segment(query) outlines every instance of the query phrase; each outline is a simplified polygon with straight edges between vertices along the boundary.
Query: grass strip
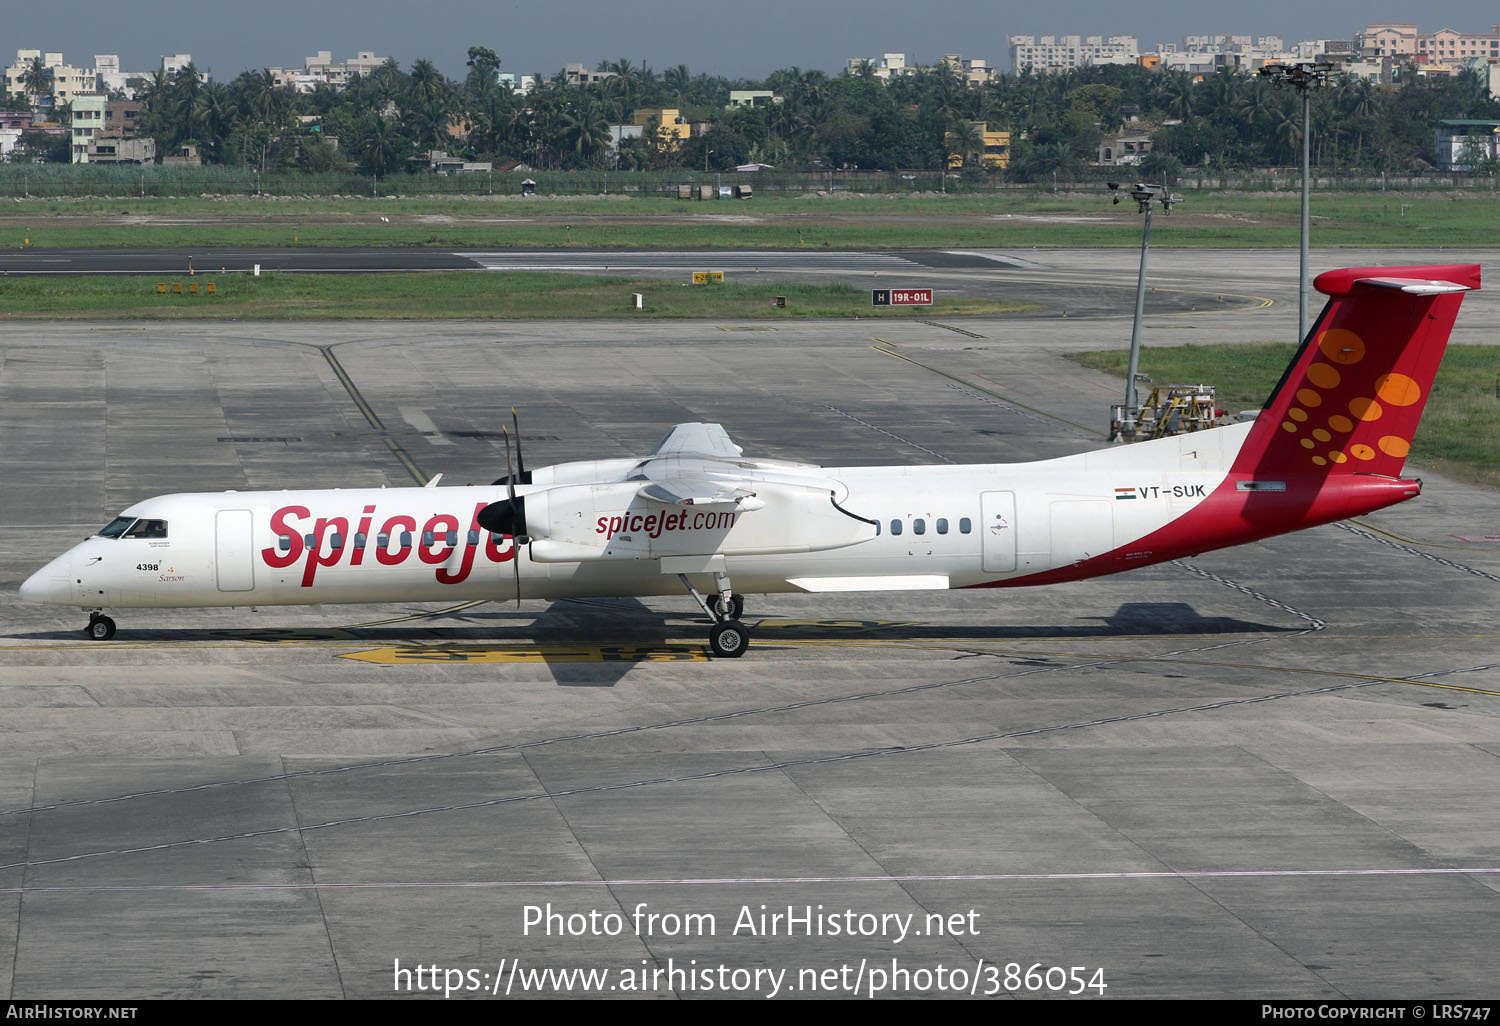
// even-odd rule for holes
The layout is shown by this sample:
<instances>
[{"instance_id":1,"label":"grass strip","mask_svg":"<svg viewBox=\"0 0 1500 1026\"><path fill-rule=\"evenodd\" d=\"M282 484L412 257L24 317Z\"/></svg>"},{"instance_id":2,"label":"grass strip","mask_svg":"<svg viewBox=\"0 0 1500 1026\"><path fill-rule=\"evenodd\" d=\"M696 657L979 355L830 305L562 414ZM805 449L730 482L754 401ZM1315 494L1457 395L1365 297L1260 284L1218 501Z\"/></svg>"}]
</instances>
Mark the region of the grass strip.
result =
<instances>
[{"instance_id":1,"label":"grass strip","mask_svg":"<svg viewBox=\"0 0 1500 1026\"><path fill-rule=\"evenodd\" d=\"M451 272L351 274L202 274L153 277L138 275L6 276L0 279L0 319L108 319L113 320L240 319L275 320L358 319L582 319L627 317L778 320L808 318L918 317L1008 314L1037 309L1037 305L976 297L938 296L936 306L919 308L871 307L870 291L844 283L802 284L775 281L695 285L660 279L536 272ZM634 309L634 292L644 296L643 309ZM776 296L786 297L785 308L771 305Z\"/></svg>"}]
</instances>

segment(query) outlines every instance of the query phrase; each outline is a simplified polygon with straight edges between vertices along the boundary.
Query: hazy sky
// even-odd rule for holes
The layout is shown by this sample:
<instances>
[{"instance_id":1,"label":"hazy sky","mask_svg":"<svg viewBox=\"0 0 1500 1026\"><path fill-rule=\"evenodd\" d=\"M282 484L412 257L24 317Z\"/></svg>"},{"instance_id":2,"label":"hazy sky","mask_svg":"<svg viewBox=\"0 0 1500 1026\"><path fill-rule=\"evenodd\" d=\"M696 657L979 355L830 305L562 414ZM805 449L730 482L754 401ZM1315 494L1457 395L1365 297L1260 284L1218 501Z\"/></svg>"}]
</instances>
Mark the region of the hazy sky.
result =
<instances>
[{"instance_id":1,"label":"hazy sky","mask_svg":"<svg viewBox=\"0 0 1500 1026\"><path fill-rule=\"evenodd\" d=\"M904 51L910 60L929 64L944 53L958 52L1008 70L1007 34L1134 34L1145 48L1189 34L1279 35L1288 40L1350 37L1369 20L1416 21L1424 32L1448 27L1467 32L1489 32L1500 11L1494 0L1432 0L1389 5L1361 0L1261 0L1252 4L1222 0L1166 0L1135 4L1086 0L1008 4L991 0L865 0L861 3L828 3L817 0L539 0L385 0L324 4L302 0L253 0L247 3L151 0L105 5L93 0L9 4L0 26L0 57L7 66L21 47L63 52L70 64L91 67L94 53L119 53L124 71L150 71L164 54L187 52L219 79L230 79L247 68L300 66L306 55L329 48L337 59L368 49L408 66L417 57L429 57L449 76L462 77L469 45L486 45L501 54L503 71L550 74L572 59L594 67L600 60L626 58L659 71L682 62L697 71L757 79L782 66L840 71L847 59Z\"/></svg>"}]
</instances>

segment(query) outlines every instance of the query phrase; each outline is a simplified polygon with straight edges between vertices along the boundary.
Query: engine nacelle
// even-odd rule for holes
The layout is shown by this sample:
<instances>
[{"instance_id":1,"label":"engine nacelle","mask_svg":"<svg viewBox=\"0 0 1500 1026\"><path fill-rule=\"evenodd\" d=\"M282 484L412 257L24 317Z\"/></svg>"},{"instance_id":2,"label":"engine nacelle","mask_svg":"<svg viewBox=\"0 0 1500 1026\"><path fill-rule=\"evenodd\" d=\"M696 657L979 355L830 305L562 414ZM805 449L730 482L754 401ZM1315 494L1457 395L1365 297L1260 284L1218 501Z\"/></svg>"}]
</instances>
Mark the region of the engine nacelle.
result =
<instances>
[{"instance_id":1,"label":"engine nacelle","mask_svg":"<svg viewBox=\"0 0 1500 1026\"><path fill-rule=\"evenodd\" d=\"M824 487L761 481L746 482L756 490L736 501L687 504L663 503L642 495L639 480L561 486L530 491L524 496L526 532L532 537L530 557L537 562L570 562L597 559L652 559L667 556L720 554L728 556L826 550L855 544L875 538L875 525L845 511L834 502L834 491Z\"/></svg>"},{"instance_id":2,"label":"engine nacelle","mask_svg":"<svg viewBox=\"0 0 1500 1026\"><path fill-rule=\"evenodd\" d=\"M603 460L569 462L542 467L530 472L530 484L541 485L584 484L623 481L639 462L635 457Z\"/></svg>"}]
</instances>

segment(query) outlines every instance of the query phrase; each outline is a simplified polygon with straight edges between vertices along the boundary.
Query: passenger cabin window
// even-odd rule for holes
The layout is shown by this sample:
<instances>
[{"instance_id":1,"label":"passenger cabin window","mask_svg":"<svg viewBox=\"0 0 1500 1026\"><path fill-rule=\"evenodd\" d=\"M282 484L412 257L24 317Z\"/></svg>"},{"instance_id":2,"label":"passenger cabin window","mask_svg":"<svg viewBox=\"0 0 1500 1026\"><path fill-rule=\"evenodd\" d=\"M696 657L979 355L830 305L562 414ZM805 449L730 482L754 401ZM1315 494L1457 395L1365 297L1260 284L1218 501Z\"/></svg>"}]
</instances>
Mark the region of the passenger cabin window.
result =
<instances>
[{"instance_id":1,"label":"passenger cabin window","mask_svg":"<svg viewBox=\"0 0 1500 1026\"><path fill-rule=\"evenodd\" d=\"M936 529L938 534L943 535L947 535L949 528L949 521L945 518L938 518L936 521Z\"/></svg>"},{"instance_id":2,"label":"passenger cabin window","mask_svg":"<svg viewBox=\"0 0 1500 1026\"><path fill-rule=\"evenodd\" d=\"M891 529L891 533L893 536L902 534L903 526L901 519L892 519L890 525Z\"/></svg>"},{"instance_id":3,"label":"passenger cabin window","mask_svg":"<svg viewBox=\"0 0 1500 1026\"><path fill-rule=\"evenodd\" d=\"M129 527L134 523L136 518L128 516L121 516L114 519L99 532L99 536L110 538L117 538L124 534Z\"/></svg>"},{"instance_id":4,"label":"passenger cabin window","mask_svg":"<svg viewBox=\"0 0 1500 1026\"><path fill-rule=\"evenodd\" d=\"M167 522L163 520L139 519L124 533L123 537L141 539L164 539L168 537L167 528Z\"/></svg>"},{"instance_id":5,"label":"passenger cabin window","mask_svg":"<svg viewBox=\"0 0 1500 1026\"><path fill-rule=\"evenodd\" d=\"M278 547L282 552L290 551L292 539L291 536L286 535L278 536Z\"/></svg>"},{"instance_id":6,"label":"passenger cabin window","mask_svg":"<svg viewBox=\"0 0 1500 1026\"><path fill-rule=\"evenodd\" d=\"M356 532L354 536L354 547L358 549L362 549L366 547L367 541L367 535L362 532Z\"/></svg>"},{"instance_id":7,"label":"passenger cabin window","mask_svg":"<svg viewBox=\"0 0 1500 1026\"><path fill-rule=\"evenodd\" d=\"M913 522L913 530L914 534L919 535L925 534L926 527L924 518L916 518Z\"/></svg>"},{"instance_id":8,"label":"passenger cabin window","mask_svg":"<svg viewBox=\"0 0 1500 1026\"><path fill-rule=\"evenodd\" d=\"M961 518L959 522L960 532L964 534L971 533L972 525L970 518L964 517L966 518Z\"/></svg>"}]
</instances>

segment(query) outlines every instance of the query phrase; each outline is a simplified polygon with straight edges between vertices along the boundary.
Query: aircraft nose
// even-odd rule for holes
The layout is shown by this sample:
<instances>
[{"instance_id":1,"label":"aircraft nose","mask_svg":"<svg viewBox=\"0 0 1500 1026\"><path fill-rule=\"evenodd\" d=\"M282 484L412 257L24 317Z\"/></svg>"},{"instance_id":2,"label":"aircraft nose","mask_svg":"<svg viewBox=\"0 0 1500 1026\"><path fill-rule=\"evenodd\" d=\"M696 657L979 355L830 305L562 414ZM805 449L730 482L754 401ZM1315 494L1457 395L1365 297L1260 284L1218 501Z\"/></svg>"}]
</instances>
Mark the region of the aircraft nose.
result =
<instances>
[{"instance_id":1,"label":"aircraft nose","mask_svg":"<svg viewBox=\"0 0 1500 1026\"><path fill-rule=\"evenodd\" d=\"M52 561L25 580L20 587L20 595L23 600L34 603L77 603L72 566L73 558L71 554L67 554Z\"/></svg>"}]
</instances>

